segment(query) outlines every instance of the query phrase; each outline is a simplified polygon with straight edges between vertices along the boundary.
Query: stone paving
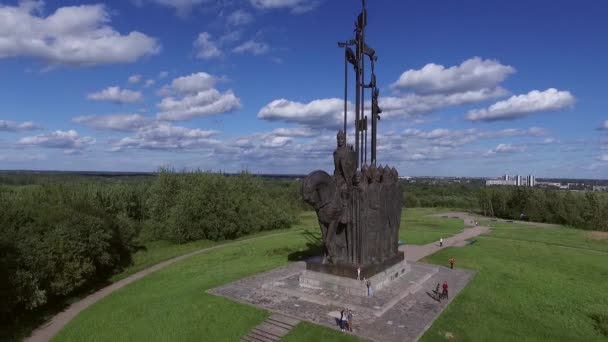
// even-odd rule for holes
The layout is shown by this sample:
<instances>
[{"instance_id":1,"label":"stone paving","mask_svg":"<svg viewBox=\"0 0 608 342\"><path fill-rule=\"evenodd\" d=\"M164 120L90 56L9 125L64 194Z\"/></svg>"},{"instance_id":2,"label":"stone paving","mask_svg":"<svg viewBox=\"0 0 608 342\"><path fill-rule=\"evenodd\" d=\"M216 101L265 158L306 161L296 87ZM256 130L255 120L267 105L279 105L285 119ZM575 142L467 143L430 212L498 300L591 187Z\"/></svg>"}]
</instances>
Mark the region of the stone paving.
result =
<instances>
[{"instance_id":1,"label":"stone paving","mask_svg":"<svg viewBox=\"0 0 608 342\"><path fill-rule=\"evenodd\" d=\"M411 271L402 276L386 287L374 293L372 297L363 297L338 293L327 290L300 287L298 277L305 269L305 262L295 262L285 266L209 290L210 293L226 297L298 319L312 322L336 329L341 309L351 309L354 313L354 334L370 340L381 341L415 341L422 335L447 305L473 277L475 272L415 262L411 263ZM450 300L438 302L431 295L437 283L449 282Z\"/></svg>"}]
</instances>

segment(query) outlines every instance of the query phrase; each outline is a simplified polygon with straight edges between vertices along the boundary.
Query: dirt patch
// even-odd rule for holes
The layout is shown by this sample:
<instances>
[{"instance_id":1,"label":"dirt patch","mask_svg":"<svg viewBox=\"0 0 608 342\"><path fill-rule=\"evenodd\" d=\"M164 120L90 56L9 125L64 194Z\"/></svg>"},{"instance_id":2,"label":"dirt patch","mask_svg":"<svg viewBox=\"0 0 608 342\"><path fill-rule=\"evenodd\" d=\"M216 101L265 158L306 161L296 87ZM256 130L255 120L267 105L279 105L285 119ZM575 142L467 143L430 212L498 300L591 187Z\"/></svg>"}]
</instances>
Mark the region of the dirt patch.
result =
<instances>
[{"instance_id":1,"label":"dirt patch","mask_svg":"<svg viewBox=\"0 0 608 342\"><path fill-rule=\"evenodd\" d=\"M596 231L592 232L586 232L585 236L587 240L595 241L608 242L608 232L603 232Z\"/></svg>"},{"instance_id":2,"label":"dirt patch","mask_svg":"<svg viewBox=\"0 0 608 342\"><path fill-rule=\"evenodd\" d=\"M452 332L440 332L440 336L442 336L444 338L449 340L454 339L455 336L454 335Z\"/></svg>"}]
</instances>

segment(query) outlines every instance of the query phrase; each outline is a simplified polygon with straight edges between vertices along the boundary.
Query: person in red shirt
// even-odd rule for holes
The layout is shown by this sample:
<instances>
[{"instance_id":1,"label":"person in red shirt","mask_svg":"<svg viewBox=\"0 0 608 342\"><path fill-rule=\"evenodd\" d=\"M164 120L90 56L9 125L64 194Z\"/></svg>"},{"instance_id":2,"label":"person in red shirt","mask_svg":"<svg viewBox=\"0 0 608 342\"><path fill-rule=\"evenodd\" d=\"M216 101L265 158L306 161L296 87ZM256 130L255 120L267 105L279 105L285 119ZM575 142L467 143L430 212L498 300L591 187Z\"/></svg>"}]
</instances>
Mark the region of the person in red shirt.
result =
<instances>
[{"instance_id":1,"label":"person in red shirt","mask_svg":"<svg viewBox=\"0 0 608 342\"><path fill-rule=\"evenodd\" d=\"M442 288L443 288L442 297L445 297L443 298L448 299L448 286L447 281L444 281Z\"/></svg>"},{"instance_id":2,"label":"person in red shirt","mask_svg":"<svg viewBox=\"0 0 608 342\"><path fill-rule=\"evenodd\" d=\"M452 270L455 262L455 259L453 257L449 259L450 267Z\"/></svg>"}]
</instances>

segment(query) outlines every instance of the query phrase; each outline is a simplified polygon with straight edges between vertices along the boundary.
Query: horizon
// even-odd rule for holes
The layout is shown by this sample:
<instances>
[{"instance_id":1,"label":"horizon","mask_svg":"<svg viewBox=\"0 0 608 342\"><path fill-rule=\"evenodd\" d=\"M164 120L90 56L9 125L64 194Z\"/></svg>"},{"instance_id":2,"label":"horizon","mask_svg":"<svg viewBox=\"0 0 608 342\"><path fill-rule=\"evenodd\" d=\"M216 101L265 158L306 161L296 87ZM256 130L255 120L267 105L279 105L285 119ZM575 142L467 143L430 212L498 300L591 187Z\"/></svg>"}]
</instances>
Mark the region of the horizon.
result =
<instances>
[{"instance_id":1,"label":"horizon","mask_svg":"<svg viewBox=\"0 0 608 342\"><path fill-rule=\"evenodd\" d=\"M166 164L178 169L226 170L232 174L248 169L252 174L305 175L316 169L332 171L336 132L342 126L344 54L336 42L352 38L353 22L362 8L359 0L349 4L320 0L272 0L208 1L138 0L101 4L90 0L0 2L0 17L8 20L0 28L0 74L5 80L5 91L0 92L0 169L19 171L100 172L151 172ZM375 68L380 89L379 104L383 111L378 126L378 164L395 166L401 176L485 178L517 173L545 178L604 180L608 172L608 102L602 92L608 85L608 48L601 42L608 33L604 20L608 13L608 6L592 1L577 2L553 1L494 3L464 2L447 4L443 2L405 3L384 0L367 3L368 21L365 40L380 56ZM352 143L354 116L349 114L348 143ZM349 87L349 113L354 100L352 83ZM517 29L513 29L513 16L518 16ZM349 84L355 78L349 67Z\"/></svg>"},{"instance_id":2,"label":"horizon","mask_svg":"<svg viewBox=\"0 0 608 342\"><path fill-rule=\"evenodd\" d=\"M124 171L90 170L57 170L43 169L39 170L33 169L0 169L0 173L22 172L25 173L60 173L83 174L91 173L104 174L141 174L150 175L158 173L160 171ZM234 172L227 172L220 170L205 170L190 169L186 170L176 170L176 173L197 171L215 173L219 173L229 175L237 175L241 173L246 172L256 176L274 176L297 177L306 177L308 173L301 174L295 173L254 173L247 170L243 170ZM505 175L491 176L444 176L422 175L399 175L399 177L420 178L452 178L475 179L498 179L503 177ZM577 180L608 181L608 178L573 178L563 177L541 176L532 175L538 181L539 179L548 180L558 179L565 180ZM522 173L520 176L524 176Z\"/></svg>"}]
</instances>

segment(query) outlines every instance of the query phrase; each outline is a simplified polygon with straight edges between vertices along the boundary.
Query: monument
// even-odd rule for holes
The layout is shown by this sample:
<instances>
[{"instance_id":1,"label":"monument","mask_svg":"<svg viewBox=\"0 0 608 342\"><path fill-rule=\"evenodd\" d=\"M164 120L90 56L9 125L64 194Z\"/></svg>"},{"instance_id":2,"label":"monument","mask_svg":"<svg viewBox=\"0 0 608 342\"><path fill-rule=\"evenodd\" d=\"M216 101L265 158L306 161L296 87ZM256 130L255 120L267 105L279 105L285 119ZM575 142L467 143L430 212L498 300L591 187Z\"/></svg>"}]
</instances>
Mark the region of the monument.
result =
<instances>
[{"instance_id":1,"label":"monument","mask_svg":"<svg viewBox=\"0 0 608 342\"><path fill-rule=\"evenodd\" d=\"M363 1L363 7L355 23L355 39L337 43L339 47L344 48L345 77L344 94L344 129L337 132L337 147L333 154L334 162L333 176L321 170L311 172L303 181L301 187L302 198L316 210L321 231L324 255L307 261L307 270L338 277L368 279L389 269L393 278L406 270L407 266L403 252L398 251L398 237L403 199L402 189L398 183L398 171L393 167L383 166L377 162L377 124L380 119L381 110L378 104L379 90L376 83L375 64L378 59L374 49L365 43L365 29L367 25L367 12ZM355 91L354 146L347 144L348 64L352 65L355 75ZM302 285L319 284L320 279L330 278L308 272L303 275ZM368 118L364 103L367 88L371 93L371 134L368 140ZM365 61L370 63L370 83L365 83ZM384 282L386 277L372 282L373 287L378 287L377 282ZM368 161L368 142L370 146L370 157ZM344 283L337 278L333 282Z\"/></svg>"},{"instance_id":2,"label":"monument","mask_svg":"<svg viewBox=\"0 0 608 342\"><path fill-rule=\"evenodd\" d=\"M344 127L337 132L336 148L333 153L334 171L331 175L323 171L312 171L301 183L301 196L315 209L320 227L323 250L322 255L308 260L300 260L309 252L300 249L289 255L295 261L283 266L208 290L211 293L251 304L299 320L304 320L337 329L341 310L352 310L356 314L355 334L377 341L417 341L445 307L445 302L438 303L426 290L448 280L452 297L459 292L473 276L474 271L446 268L405 259L403 252L398 250L398 240L403 194L398 182L397 169L379 164L376 157L377 125L381 111L378 102L379 95L374 70L378 57L364 40L367 14L363 0L363 8L355 23L355 39L338 44L344 49L345 77ZM355 78L354 146L347 145L348 104L347 85L348 65L354 66ZM282 322L274 320L274 315L243 337L243 341L267 340L269 336L279 339L276 335L277 324L284 327ZM364 70L366 62L370 65L367 84ZM367 90L371 93L371 102L364 103ZM368 115L370 115L371 133L368 138ZM368 160L368 142L370 155Z\"/></svg>"}]
</instances>

